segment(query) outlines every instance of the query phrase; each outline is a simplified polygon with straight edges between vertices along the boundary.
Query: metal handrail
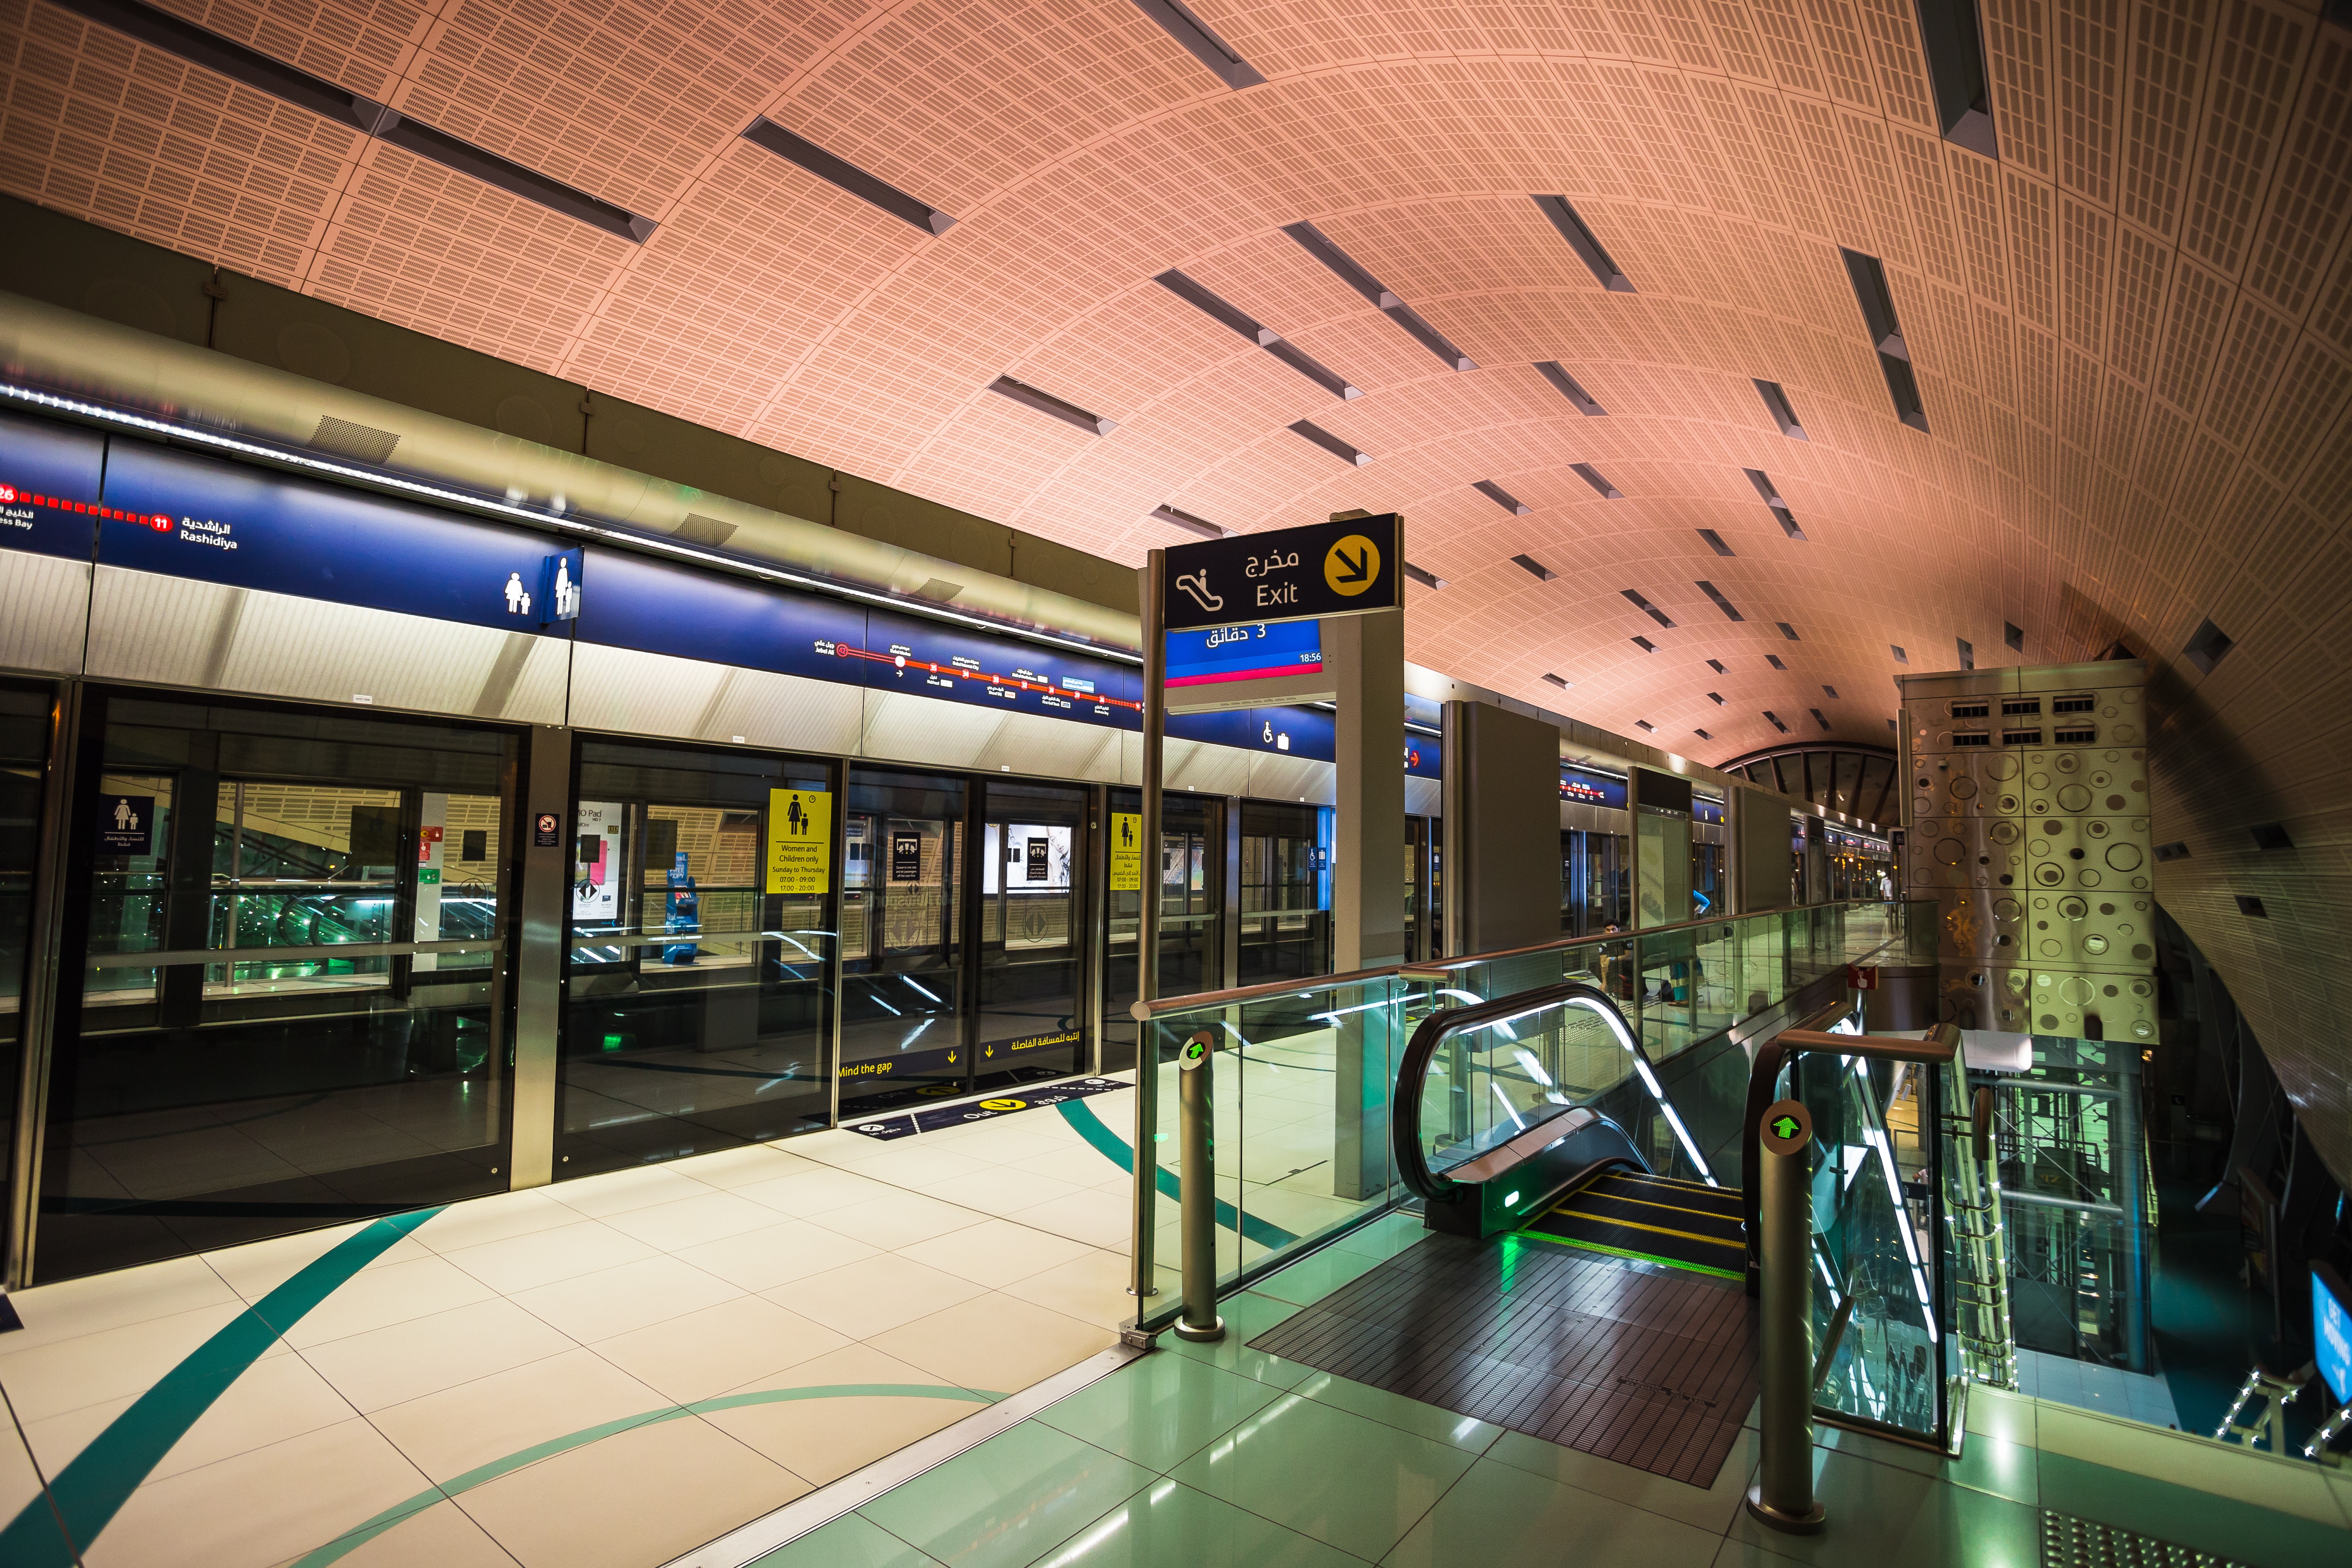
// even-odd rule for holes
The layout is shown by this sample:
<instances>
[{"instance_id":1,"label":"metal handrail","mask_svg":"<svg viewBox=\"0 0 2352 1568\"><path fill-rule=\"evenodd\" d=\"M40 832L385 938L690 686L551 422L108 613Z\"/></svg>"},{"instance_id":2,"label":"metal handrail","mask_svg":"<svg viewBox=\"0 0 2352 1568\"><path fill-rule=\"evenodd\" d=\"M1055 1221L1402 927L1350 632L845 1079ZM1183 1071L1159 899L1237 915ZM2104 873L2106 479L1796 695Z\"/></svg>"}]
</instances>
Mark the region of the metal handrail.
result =
<instances>
[{"instance_id":1,"label":"metal handrail","mask_svg":"<svg viewBox=\"0 0 2352 1568\"><path fill-rule=\"evenodd\" d=\"M269 947L215 950L209 949L115 952L88 955L88 967L99 969L152 969L201 964L211 966L243 963L313 962L323 960L406 956L481 951L500 946L504 936L495 933L474 939L457 939L424 942L322 944L299 947Z\"/></svg>"},{"instance_id":2,"label":"metal handrail","mask_svg":"<svg viewBox=\"0 0 2352 1568\"><path fill-rule=\"evenodd\" d=\"M1911 902L1919 900L1869 899L1720 915L1603 935L1580 937L1476 954L1391 964L1340 974L1314 976L1305 980L1277 981L1213 992L1193 994L1130 1005L1129 1016L1145 1023L1170 1012L1238 1005L1272 996L1370 982L1382 978L1448 973L1474 965L1582 947L1630 942L1777 914Z\"/></svg>"}]
</instances>

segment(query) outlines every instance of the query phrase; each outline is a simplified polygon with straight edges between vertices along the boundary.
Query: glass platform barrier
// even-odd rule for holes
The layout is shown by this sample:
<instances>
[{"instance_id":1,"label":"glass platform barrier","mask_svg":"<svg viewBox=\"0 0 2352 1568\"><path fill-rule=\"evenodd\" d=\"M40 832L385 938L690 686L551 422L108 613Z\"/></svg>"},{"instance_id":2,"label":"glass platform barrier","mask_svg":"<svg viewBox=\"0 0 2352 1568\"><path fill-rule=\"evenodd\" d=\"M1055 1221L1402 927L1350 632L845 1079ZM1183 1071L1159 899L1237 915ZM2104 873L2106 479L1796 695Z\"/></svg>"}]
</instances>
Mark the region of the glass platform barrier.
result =
<instances>
[{"instance_id":1,"label":"glass platform barrier","mask_svg":"<svg viewBox=\"0 0 2352 1568\"><path fill-rule=\"evenodd\" d=\"M1177 1061L1191 1041L1209 1046L1220 1293L1229 1293L1414 1195L1399 1171L1392 1124L1399 1069L1414 1032L1431 1015L1565 984L1606 1002L1613 1025L1591 1006L1566 1006L1528 1022L1536 1038L1507 1018L1464 1046L1441 1115L1427 1130L1430 1153L1441 1161L1518 1136L1532 1118L1580 1108L1617 1126L1651 1171L1679 1180L1735 1182L1749 1068L1746 1040L1759 1023L1786 1024L1792 1005L1844 994L1842 973L1850 963L1933 961L1932 903L1868 900L1781 910L1304 981L1279 982L1134 1005L1139 1033L1135 1255L1142 1329L1158 1329L1179 1312Z\"/></svg>"}]
</instances>

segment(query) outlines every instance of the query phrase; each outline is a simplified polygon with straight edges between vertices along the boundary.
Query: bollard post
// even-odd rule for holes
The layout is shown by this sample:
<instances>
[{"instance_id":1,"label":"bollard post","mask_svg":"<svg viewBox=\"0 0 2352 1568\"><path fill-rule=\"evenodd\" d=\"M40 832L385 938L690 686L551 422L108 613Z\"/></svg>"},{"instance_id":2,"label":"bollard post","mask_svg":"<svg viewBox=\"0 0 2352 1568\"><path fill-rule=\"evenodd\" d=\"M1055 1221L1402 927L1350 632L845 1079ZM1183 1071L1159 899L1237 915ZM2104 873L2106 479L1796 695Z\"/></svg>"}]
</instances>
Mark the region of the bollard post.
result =
<instances>
[{"instance_id":1,"label":"bollard post","mask_svg":"<svg viewBox=\"0 0 2352 1568\"><path fill-rule=\"evenodd\" d=\"M1810 1181L1807 1155L1813 1136L1809 1111L1801 1101L1787 1099L1766 1109L1758 1131L1759 1144L1761 1453L1758 1484L1747 1494L1747 1510L1762 1523L1784 1531L1810 1534L1822 1529L1826 1509L1813 1498L1812 1378L1814 1358L1811 1311Z\"/></svg>"},{"instance_id":2,"label":"bollard post","mask_svg":"<svg viewBox=\"0 0 2352 1568\"><path fill-rule=\"evenodd\" d=\"M1225 1330L1217 1310L1216 1219L1213 1151L1212 1061L1214 1041L1207 1030L1190 1036L1179 1053L1179 1100L1181 1164L1180 1232L1183 1306L1173 1332L1186 1341L1209 1342L1223 1339Z\"/></svg>"}]
</instances>

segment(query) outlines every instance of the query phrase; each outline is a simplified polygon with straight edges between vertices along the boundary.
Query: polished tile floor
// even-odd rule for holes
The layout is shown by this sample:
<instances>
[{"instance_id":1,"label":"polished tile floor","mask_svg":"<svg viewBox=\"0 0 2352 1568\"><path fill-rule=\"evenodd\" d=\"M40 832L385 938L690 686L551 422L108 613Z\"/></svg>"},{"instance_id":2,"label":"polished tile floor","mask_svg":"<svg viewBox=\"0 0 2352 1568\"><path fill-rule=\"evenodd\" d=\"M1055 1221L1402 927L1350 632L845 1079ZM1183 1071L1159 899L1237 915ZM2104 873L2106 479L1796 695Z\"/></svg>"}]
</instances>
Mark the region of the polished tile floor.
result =
<instances>
[{"instance_id":1,"label":"polished tile floor","mask_svg":"<svg viewBox=\"0 0 2352 1568\"><path fill-rule=\"evenodd\" d=\"M1086 1100L1097 1137L1047 1108L888 1142L837 1131L446 1206L420 1218L341 1226L16 1293L25 1329L0 1336L0 1381L39 1474L12 1433L0 1432L0 1529L39 1504L39 1475L64 1490L121 1496L86 1550L91 1568L323 1568L325 1563L648 1568L1112 1345L1126 1317L1132 1183L1101 1131L1132 1135L1133 1090ZM206 1366L245 1326L258 1326L246 1359L207 1382Z\"/></svg>"},{"instance_id":2,"label":"polished tile floor","mask_svg":"<svg viewBox=\"0 0 2352 1568\"><path fill-rule=\"evenodd\" d=\"M1758 1460L1752 1426L1707 1487L1685 1484L1522 1436L1268 1355L1247 1342L1419 1237L1415 1221L1386 1219L1227 1302L1228 1340L1207 1347L1162 1339L1160 1350L761 1559L761 1568L1334 1568L1374 1563L1402 1568L1485 1568L1490 1564L1815 1564L1880 1568L2040 1565L2047 1515L2104 1522L2265 1568L2352 1562L2352 1479L2028 1397L1978 1393L1963 1457L1953 1462L1823 1427L1813 1456L1830 1526L1816 1538L1781 1536L1754 1525L1739 1504Z\"/></svg>"}]
</instances>

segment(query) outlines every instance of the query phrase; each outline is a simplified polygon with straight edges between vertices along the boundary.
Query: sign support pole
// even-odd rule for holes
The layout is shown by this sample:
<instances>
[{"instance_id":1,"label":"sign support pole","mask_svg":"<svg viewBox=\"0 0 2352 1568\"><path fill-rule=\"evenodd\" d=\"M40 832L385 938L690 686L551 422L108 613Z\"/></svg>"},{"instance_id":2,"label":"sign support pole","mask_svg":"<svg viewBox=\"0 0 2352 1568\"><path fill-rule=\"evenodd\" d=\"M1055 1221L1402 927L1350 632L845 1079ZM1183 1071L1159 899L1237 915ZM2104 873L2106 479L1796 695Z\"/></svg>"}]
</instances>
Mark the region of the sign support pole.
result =
<instances>
[{"instance_id":1,"label":"sign support pole","mask_svg":"<svg viewBox=\"0 0 2352 1568\"><path fill-rule=\"evenodd\" d=\"M1157 999L1160 915L1163 739L1166 711L1166 643L1163 604L1167 573L1166 551L1150 550L1141 582L1141 616L1144 661L1142 710L1141 815L1137 967L1138 1001L1147 1004ZM1142 1300L1157 1294L1155 1253L1158 1107L1158 1068L1155 1026L1146 1019L1138 1026L1136 1117L1133 1140L1134 1213L1130 1294Z\"/></svg>"}]
</instances>

